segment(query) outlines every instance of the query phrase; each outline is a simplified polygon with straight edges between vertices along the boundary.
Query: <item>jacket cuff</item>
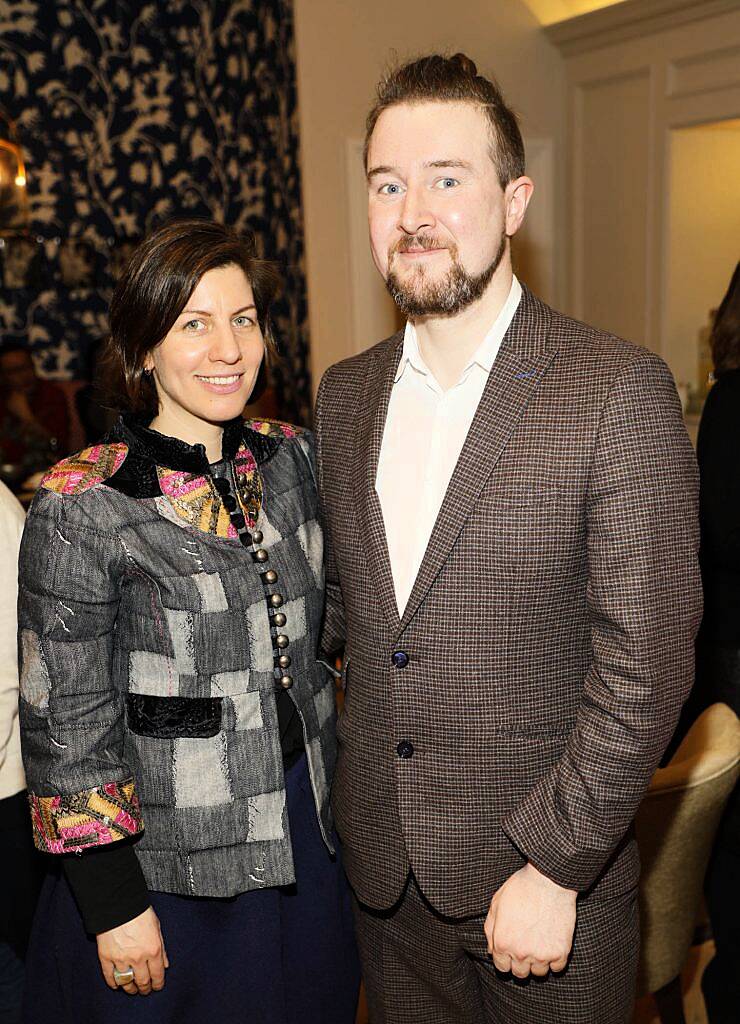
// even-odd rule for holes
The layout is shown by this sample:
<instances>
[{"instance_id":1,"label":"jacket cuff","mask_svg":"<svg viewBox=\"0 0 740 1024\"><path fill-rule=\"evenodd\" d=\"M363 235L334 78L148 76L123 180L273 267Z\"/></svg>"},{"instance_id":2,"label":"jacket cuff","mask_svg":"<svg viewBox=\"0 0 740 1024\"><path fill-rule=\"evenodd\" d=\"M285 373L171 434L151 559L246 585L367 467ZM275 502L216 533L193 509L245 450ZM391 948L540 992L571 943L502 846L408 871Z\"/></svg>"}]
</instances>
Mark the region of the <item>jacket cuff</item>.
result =
<instances>
[{"instance_id":1,"label":"jacket cuff","mask_svg":"<svg viewBox=\"0 0 740 1024\"><path fill-rule=\"evenodd\" d=\"M129 841L88 851L81 856L71 856L63 858L63 868L82 918L85 929L89 934L97 935L132 920L146 910L151 904L146 882L132 843Z\"/></svg>"},{"instance_id":2,"label":"jacket cuff","mask_svg":"<svg viewBox=\"0 0 740 1024\"><path fill-rule=\"evenodd\" d=\"M506 817L501 824L504 832L520 852L538 871L563 888L584 892L589 889L598 877L612 850L595 849L577 850L566 837L562 826L552 808L542 800L533 799L533 793L527 798Z\"/></svg>"},{"instance_id":3,"label":"jacket cuff","mask_svg":"<svg viewBox=\"0 0 740 1024\"><path fill-rule=\"evenodd\" d=\"M43 852L56 854L81 852L92 847L101 847L143 832L144 826L134 780L129 779L123 782L114 782L73 794L42 796L33 793L29 794L35 847Z\"/></svg>"}]
</instances>

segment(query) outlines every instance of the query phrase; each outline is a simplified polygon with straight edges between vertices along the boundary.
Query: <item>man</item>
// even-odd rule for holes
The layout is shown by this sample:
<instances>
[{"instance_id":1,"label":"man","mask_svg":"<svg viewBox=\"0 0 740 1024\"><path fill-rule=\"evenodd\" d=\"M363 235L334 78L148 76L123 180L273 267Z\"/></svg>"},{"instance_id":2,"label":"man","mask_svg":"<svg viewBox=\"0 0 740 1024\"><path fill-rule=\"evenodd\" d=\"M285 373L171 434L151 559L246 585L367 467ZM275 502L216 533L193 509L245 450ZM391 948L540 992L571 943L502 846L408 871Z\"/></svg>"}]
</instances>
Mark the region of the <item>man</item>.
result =
<instances>
[{"instance_id":1,"label":"man","mask_svg":"<svg viewBox=\"0 0 740 1024\"><path fill-rule=\"evenodd\" d=\"M532 190L516 120L497 90L465 56L424 58L390 73L368 118L366 154L371 246L375 262L408 322L404 332L328 370L319 389L316 423L328 546L325 650L345 649L345 707L338 726L340 749L333 803L356 904L356 919L372 1023L622 1024L630 1018L639 938L636 905L638 858L630 824L692 681L694 633L700 616L695 464L672 379L659 357L569 319L542 304L511 274L510 239L521 225Z\"/></svg>"}]
</instances>

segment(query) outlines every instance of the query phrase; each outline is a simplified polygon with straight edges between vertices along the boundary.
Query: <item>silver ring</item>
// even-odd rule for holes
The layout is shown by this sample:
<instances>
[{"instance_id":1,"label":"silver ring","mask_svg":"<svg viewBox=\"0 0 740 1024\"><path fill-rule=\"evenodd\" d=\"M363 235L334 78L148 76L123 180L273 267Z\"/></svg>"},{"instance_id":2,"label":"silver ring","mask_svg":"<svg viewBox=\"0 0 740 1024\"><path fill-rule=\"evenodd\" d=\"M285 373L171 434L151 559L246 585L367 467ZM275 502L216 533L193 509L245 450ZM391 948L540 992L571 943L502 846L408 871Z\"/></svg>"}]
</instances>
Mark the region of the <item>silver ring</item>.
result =
<instances>
[{"instance_id":1,"label":"silver ring","mask_svg":"<svg viewBox=\"0 0 740 1024\"><path fill-rule=\"evenodd\" d=\"M123 986L134 981L134 969L130 967L124 971L120 971L116 968L114 968L113 973L114 980L118 986Z\"/></svg>"}]
</instances>

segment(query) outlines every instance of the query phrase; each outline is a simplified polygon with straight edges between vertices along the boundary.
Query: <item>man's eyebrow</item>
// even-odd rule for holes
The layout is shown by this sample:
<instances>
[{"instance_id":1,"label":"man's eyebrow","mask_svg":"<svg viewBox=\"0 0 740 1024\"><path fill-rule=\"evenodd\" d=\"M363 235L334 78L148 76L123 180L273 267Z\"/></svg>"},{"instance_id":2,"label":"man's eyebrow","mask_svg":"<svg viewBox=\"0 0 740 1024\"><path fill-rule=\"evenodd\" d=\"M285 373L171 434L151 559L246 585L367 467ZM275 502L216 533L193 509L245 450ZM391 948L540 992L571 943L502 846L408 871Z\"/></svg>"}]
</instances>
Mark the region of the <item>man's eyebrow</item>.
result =
<instances>
[{"instance_id":1,"label":"man's eyebrow","mask_svg":"<svg viewBox=\"0 0 740 1024\"><path fill-rule=\"evenodd\" d=\"M460 159L439 159L425 163L424 167L435 168L458 168L470 170L472 169L472 165L467 161Z\"/></svg>"},{"instance_id":2,"label":"man's eyebrow","mask_svg":"<svg viewBox=\"0 0 740 1024\"><path fill-rule=\"evenodd\" d=\"M457 168L468 170L472 170L472 165L467 161L457 158L441 158L426 162L423 167L436 169ZM370 169L367 173L367 177L368 181L377 176L387 174L398 174L397 168L387 165L380 165Z\"/></svg>"},{"instance_id":3,"label":"man's eyebrow","mask_svg":"<svg viewBox=\"0 0 740 1024\"><path fill-rule=\"evenodd\" d=\"M369 180L378 175L386 174L397 173L397 169L387 165L379 165L368 170L366 175L368 180Z\"/></svg>"}]
</instances>

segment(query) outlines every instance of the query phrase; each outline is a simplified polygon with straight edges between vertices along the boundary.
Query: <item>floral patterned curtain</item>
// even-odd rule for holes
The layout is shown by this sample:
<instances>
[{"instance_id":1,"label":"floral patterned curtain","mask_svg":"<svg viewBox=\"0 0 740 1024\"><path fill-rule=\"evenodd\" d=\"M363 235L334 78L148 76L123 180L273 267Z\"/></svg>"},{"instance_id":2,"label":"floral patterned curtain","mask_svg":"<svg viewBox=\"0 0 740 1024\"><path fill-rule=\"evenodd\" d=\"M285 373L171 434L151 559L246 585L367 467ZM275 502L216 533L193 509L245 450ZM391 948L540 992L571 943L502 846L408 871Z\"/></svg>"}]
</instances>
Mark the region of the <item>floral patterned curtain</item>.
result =
<instances>
[{"instance_id":1,"label":"floral patterned curtain","mask_svg":"<svg viewBox=\"0 0 740 1024\"><path fill-rule=\"evenodd\" d=\"M29 238L1 238L0 331L4 340L28 339L46 376L73 377L82 374L86 353L106 332L106 311L117 266L135 241L160 222L179 214L209 217L257 234L264 255L279 261L285 286L275 308L275 333L284 359L272 372L281 415L306 422L310 414L310 392L291 0L162 0L146 3L127 0L0 0L0 112L15 122L26 161L32 251L20 259Z\"/></svg>"}]
</instances>

